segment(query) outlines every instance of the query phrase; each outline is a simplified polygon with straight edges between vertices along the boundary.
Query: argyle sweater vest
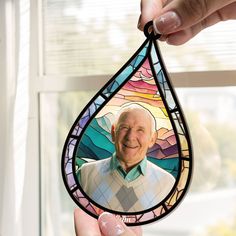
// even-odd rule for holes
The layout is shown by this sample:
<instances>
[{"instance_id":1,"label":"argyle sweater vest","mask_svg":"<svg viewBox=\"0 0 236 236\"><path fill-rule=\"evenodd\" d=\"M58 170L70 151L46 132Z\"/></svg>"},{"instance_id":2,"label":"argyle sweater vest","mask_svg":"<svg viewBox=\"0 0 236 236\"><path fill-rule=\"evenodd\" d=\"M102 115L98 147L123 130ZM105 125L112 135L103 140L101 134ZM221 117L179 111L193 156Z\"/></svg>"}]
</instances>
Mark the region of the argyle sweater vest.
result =
<instances>
[{"instance_id":1,"label":"argyle sweater vest","mask_svg":"<svg viewBox=\"0 0 236 236\"><path fill-rule=\"evenodd\" d=\"M93 201L106 208L117 211L126 212L136 212L145 210L155 206L165 198L171 190L174 184L175 180L173 176L164 170L158 167L149 161L147 161L146 174L140 176L134 180L129 182L123 179L123 177L119 174L117 170L110 170L110 162L111 158L103 160L87 163L82 166L80 170L80 185L85 192Z\"/></svg>"}]
</instances>

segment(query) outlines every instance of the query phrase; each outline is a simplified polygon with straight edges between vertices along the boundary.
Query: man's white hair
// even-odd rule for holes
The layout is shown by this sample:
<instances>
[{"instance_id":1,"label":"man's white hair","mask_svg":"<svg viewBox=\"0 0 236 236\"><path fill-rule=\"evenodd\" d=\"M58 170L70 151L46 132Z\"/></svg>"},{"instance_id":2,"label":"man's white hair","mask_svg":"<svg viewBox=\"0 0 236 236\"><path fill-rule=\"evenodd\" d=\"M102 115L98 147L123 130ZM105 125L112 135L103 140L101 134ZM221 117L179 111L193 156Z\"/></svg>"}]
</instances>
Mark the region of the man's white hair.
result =
<instances>
[{"instance_id":1,"label":"man's white hair","mask_svg":"<svg viewBox=\"0 0 236 236\"><path fill-rule=\"evenodd\" d=\"M115 120L113 124L116 126L119 119L122 114L125 113L135 110L140 110L146 113L150 119L151 123L151 129L152 133L156 132L156 121L154 117L150 111L143 106L139 104L135 103L130 103L132 104L127 104L123 105L116 115Z\"/></svg>"}]
</instances>

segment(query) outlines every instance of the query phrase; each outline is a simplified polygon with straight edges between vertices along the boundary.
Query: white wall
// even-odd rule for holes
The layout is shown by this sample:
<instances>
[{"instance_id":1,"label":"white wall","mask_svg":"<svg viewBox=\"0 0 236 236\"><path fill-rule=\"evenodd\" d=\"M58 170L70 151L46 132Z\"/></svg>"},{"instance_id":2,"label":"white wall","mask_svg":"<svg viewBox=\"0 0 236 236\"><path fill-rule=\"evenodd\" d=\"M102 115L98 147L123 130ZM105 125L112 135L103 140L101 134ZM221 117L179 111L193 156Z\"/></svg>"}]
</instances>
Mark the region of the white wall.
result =
<instances>
[{"instance_id":1,"label":"white wall","mask_svg":"<svg viewBox=\"0 0 236 236\"><path fill-rule=\"evenodd\" d=\"M4 35L5 35L5 18L4 5L4 1L0 1L0 59L1 57L0 64L0 151L1 149L0 158L0 209L0 213L2 213L2 207L3 185L3 174L4 158L6 155L6 149L5 151L6 141L5 137L6 133L6 83L5 76L6 78L5 63L5 55L6 43ZM2 214L0 214L0 217L2 217Z\"/></svg>"}]
</instances>

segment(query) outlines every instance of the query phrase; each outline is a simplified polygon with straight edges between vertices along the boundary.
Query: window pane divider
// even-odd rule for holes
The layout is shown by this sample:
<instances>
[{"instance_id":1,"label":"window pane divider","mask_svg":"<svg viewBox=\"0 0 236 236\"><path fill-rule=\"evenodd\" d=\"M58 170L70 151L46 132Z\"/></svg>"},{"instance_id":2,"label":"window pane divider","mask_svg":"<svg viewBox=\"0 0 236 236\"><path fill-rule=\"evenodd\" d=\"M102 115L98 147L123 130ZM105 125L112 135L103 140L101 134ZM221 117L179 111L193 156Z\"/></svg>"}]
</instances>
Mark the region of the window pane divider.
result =
<instances>
[{"instance_id":1,"label":"window pane divider","mask_svg":"<svg viewBox=\"0 0 236 236\"><path fill-rule=\"evenodd\" d=\"M85 91L94 90L99 90L113 75L104 75L80 76L62 76L52 75L50 76L41 76L37 81L37 88L38 92L56 92L77 91L81 90ZM179 87L183 88L190 87L217 87L236 86L236 71L198 71L194 72L175 72L169 73L172 82L175 88Z\"/></svg>"}]
</instances>

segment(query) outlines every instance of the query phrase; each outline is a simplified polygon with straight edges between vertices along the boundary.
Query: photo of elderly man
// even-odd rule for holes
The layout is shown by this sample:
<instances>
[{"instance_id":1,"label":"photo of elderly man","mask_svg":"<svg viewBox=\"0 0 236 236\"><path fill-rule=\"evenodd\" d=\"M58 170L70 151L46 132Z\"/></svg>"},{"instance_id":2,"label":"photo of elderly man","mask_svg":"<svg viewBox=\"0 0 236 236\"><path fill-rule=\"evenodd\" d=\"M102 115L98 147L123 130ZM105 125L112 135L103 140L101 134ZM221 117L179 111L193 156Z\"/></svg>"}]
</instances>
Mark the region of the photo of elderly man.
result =
<instances>
[{"instance_id":1,"label":"photo of elderly man","mask_svg":"<svg viewBox=\"0 0 236 236\"><path fill-rule=\"evenodd\" d=\"M175 183L175 178L168 172L149 161L146 156L147 150L153 146L156 141L157 136L156 127L156 122L149 110L138 104L133 104L122 107L119 111L111 128L111 134L115 149L115 153L109 158L84 164L79 170L79 181L83 190L93 201L106 208L121 212L136 212L143 211L155 206L159 203L169 194Z\"/></svg>"}]
</instances>

